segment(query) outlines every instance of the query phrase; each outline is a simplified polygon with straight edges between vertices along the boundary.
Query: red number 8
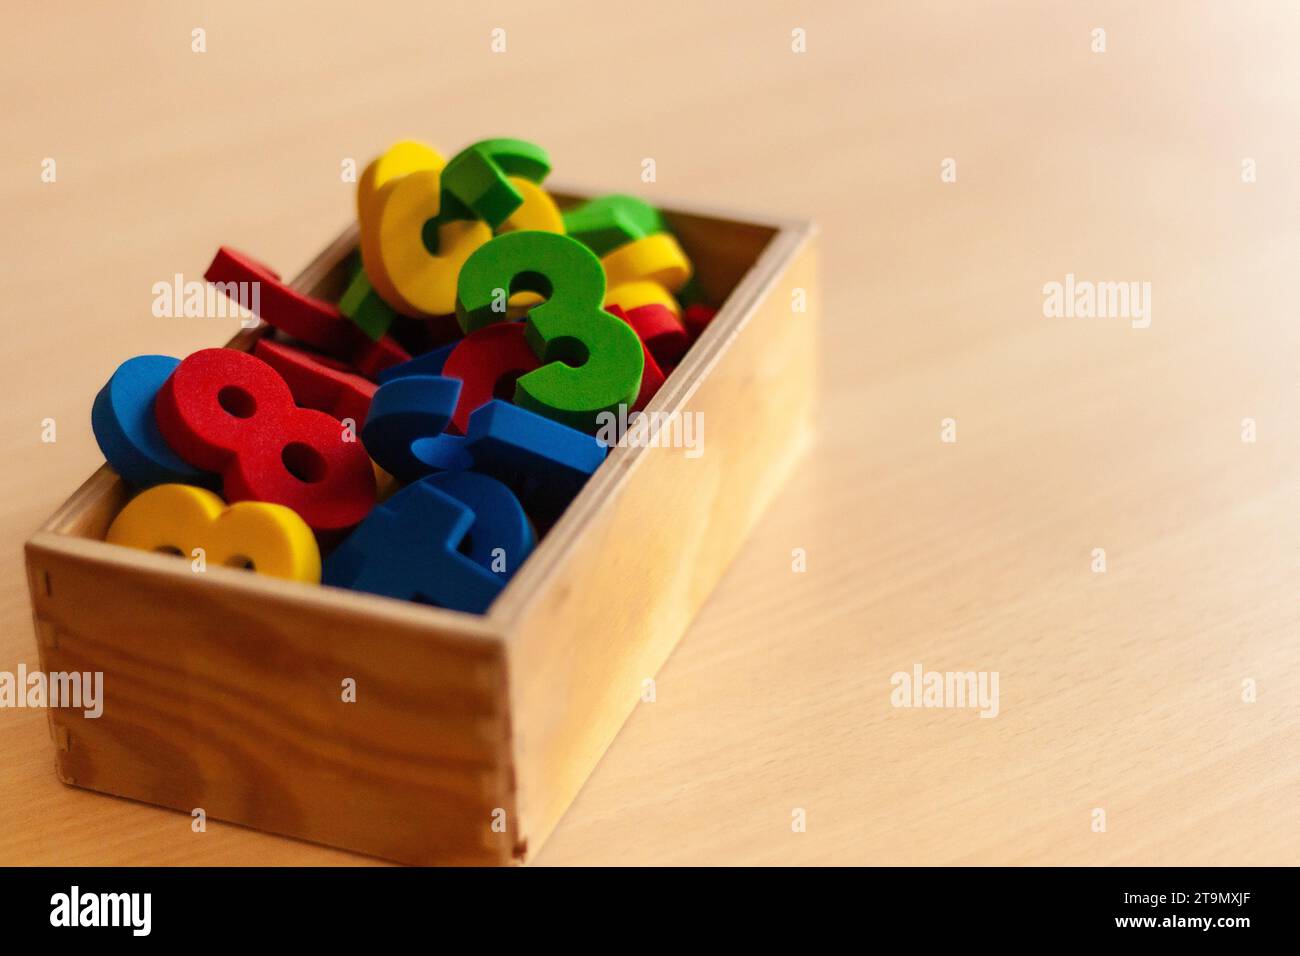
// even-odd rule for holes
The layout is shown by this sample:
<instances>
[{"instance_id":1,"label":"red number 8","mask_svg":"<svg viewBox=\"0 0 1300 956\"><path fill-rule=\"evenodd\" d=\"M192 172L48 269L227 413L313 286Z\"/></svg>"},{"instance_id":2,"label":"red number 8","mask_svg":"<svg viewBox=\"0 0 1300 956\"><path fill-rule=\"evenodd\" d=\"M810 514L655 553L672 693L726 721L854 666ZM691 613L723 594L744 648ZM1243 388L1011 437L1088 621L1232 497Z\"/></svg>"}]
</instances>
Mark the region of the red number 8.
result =
<instances>
[{"instance_id":1,"label":"red number 8","mask_svg":"<svg viewBox=\"0 0 1300 956\"><path fill-rule=\"evenodd\" d=\"M296 407L288 385L272 367L252 355L229 349L214 348L198 351L181 362L161 388L155 401L155 416L164 439L180 457L196 467L222 473L224 496L229 503L245 500L273 502L293 508L315 532L341 531L360 522L373 507L376 495L375 474L362 444L345 441L339 422L327 413Z\"/></svg>"}]
</instances>

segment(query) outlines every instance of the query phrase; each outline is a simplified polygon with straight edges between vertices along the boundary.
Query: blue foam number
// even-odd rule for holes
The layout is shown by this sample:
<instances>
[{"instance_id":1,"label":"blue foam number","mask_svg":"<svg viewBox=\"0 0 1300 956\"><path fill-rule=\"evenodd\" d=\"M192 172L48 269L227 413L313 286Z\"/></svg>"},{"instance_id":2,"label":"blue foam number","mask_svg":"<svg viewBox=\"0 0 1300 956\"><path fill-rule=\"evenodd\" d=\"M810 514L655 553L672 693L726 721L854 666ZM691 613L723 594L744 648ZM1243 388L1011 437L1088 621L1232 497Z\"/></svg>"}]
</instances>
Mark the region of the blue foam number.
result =
<instances>
[{"instance_id":1,"label":"blue foam number","mask_svg":"<svg viewBox=\"0 0 1300 956\"><path fill-rule=\"evenodd\" d=\"M194 468L179 457L164 440L154 418L154 401L159 389L180 363L179 359L161 355L140 355L127 360L121 364L97 395L92 408L92 429L102 453L110 465L125 481L139 489L167 483L193 484L216 490L220 486L220 476Z\"/></svg>"},{"instance_id":2,"label":"blue foam number","mask_svg":"<svg viewBox=\"0 0 1300 956\"><path fill-rule=\"evenodd\" d=\"M412 444L418 439L425 439L442 433L451 418L459 398L461 383L458 379L427 375L411 375L394 378L382 385L375 393L361 434L362 442L370 456L385 470L404 482L412 481L429 472L429 466L413 454Z\"/></svg>"},{"instance_id":3,"label":"blue foam number","mask_svg":"<svg viewBox=\"0 0 1300 956\"><path fill-rule=\"evenodd\" d=\"M473 467L473 460L470 454L466 436L445 433L417 440L412 445L412 454L425 468L425 472L456 471L466 470Z\"/></svg>"},{"instance_id":4,"label":"blue foam number","mask_svg":"<svg viewBox=\"0 0 1300 956\"><path fill-rule=\"evenodd\" d=\"M496 574L458 550L476 523L472 508L426 480L407 486L375 509L324 562L321 583L473 613L483 613L504 586L505 576Z\"/></svg>"},{"instance_id":5,"label":"blue foam number","mask_svg":"<svg viewBox=\"0 0 1300 956\"><path fill-rule=\"evenodd\" d=\"M530 517L547 526L554 522L606 456L606 449L595 437L498 398L488 402L471 413L467 435L459 436L443 432L459 398L460 380L441 376L412 375L395 377L377 390L361 436L366 449L380 466L401 480L409 483L432 473L472 470L497 478L518 496Z\"/></svg>"},{"instance_id":6,"label":"blue foam number","mask_svg":"<svg viewBox=\"0 0 1300 956\"><path fill-rule=\"evenodd\" d=\"M475 410L470 417L466 444L475 470L492 476L509 486L519 497L528 513L541 523L548 525L554 521L580 490L605 457L607 450L595 437L497 398Z\"/></svg>"},{"instance_id":7,"label":"blue foam number","mask_svg":"<svg viewBox=\"0 0 1300 956\"><path fill-rule=\"evenodd\" d=\"M380 371L377 377L378 382L382 385L396 378L419 375L424 376L441 376L447 358L459 343L458 340L439 348Z\"/></svg>"},{"instance_id":8,"label":"blue foam number","mask_svg":"<svg viewBox=\"0 0 1300 956\"><path fill-rule=\"evenodd\" d=\"M461 542L460 550L480 565L508 580L534 547L536 536L519 500L506 485L486 475L468 471L438 473L423 480L466 505L475 513L475 520L466 540Z\"/></svg>"}]
</instances>

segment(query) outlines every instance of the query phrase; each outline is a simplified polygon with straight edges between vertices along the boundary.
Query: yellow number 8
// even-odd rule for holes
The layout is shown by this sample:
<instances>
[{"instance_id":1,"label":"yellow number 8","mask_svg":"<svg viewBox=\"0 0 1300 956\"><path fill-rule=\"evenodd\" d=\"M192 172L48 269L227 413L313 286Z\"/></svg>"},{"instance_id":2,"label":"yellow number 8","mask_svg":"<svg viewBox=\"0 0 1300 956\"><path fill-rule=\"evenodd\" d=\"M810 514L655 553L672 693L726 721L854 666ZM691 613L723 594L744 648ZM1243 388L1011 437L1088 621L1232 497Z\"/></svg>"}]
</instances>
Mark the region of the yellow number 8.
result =
<instances>
[{"instance_id":1,"label":"yellow number 8","mask_svg":"<svg viewBox=\"0 0 1300 956\"><path fill-rule=\"evenodd\" d=\"M177 552L189 558L197 547L204 550L207 560L216 565L247 567L266 575L308 582L320 582L321 562L318 545L309 527L296 512L285 506L266 502L242 501L228 507L218 495L204 489L180 484L160 484L136 496L117 516L107 532L107 542L145 550Z\"/></svg>"}]
</instances>

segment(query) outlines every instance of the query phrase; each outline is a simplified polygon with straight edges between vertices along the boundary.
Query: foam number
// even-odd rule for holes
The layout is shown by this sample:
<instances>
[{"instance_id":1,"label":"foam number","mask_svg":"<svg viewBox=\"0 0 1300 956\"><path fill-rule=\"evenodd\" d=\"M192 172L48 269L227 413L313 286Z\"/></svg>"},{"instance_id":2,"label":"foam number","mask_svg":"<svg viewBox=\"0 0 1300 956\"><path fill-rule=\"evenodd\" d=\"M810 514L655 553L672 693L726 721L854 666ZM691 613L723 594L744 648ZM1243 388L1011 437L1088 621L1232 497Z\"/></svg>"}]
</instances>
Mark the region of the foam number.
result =
<instances>
[{"instance_id":1,"label":"foam number","mask_svg":"<svg viewBox=\"0 0 1300 956\"><path fill-rule=\"evenodd\" d=\"M375 219L380 205L380 190L388 183L414 172L445 167L445 160L437 150L425 143L407 140L396 143L367 165L358 182L356 200L358 221L363 232Z\"/></svg>"},{"instance_id":2,"label":"foam number","mask_svg":"<svg viewBox=\"0 0 1300 956\"><path fill-rule=\"evenodd\" d=\"M566 233L580 241L600 257L623 245L652 234L665 231L666 226L658 210L638 198L620 194L612 194L594 199L562 214Z\"/></svg>"},{"instance_id":3,"label":"foam number","mask_svg":"<svg viewBox=\"0 0 1300 956\"><path fill-rule=\"evenodd\" d=\"M138 488L173 482L218 487L220 477L192 466L176 454L163 438L154 417L154 402L159 389L180 363L176 358L158 355L142 355L129 359L121 364L98 394L92 407L92 428L97 442L109 465L128 483Z\"/></svg>"},{"instance_id":4,"label":"foam number","mask_svg":"<svg viewBox=\"0 0 1300 956\"><path fill-rule=\"evenodd\" d=\"M448 356L440 374L462 381L461 393L452 420L455 433L466 433L471 413L494 398L510 398L513 394L519 377L540 367L541 363L528 343L524 324L516 322L503 322L478 329L460 340Z\"/></svg>"},{"instance_id":5,"label":"foam number","mask_svg":"<svg viewBox=\"0 0 1300 956\"><path fill-rule=\"evenodd\" d=\"M706 305L697 303L687 307L682 317L682 322L692 340L698 338L713 320L717 313L717 310Z\"/></svg>"},{"instance_id":6,"label":"foam number","mask_svg":"<svg viewBox=\"0 0 1300 956\"><path fill-rule=\"evenodd\" d=\"M441 171L434 169L412 172L381 187L375 223L362 236L362 253L368 276L375 289L392 308L405 315L418 318L448 314L454 310L458 274L468 257L491 238L491 229L483 222L460 219L441 220Z\"/></svg>"},{"instance_id":7,"label":"foam number","mask_svg":"<svg viewBox=\"0 0 1300 956\"><path fill-rule=\"evenodd\" d=\"M521 231L542 231L560 234L566 233L564 219L556 203L542 187L522 177L509 177L509 182L520 195L522 200L521 204L498 228L498 232Z\"/></svg>"},{"instance_id":8,"label":"foam number","mask_svg":"<svg viewBox=\"0 0 1300 956\"><path fill-rule=\"evenodd\" d=\"M662 386L666 380L666 376L646 343L642 340L644 367L641 385L636 399L631 408L632 411L642 411Z\"/></svg>"},{"instance_id":9,"label":"foam number","mask_svg":"<svg viewBox=\"0 0 1300 956\"><path fill-rule=\"evenodd\" d=\"M523 202L497 230L497 234L513 231L544 231L563 235L565 231L564 220L559 208L547 192L538 185L519 177L511 177L510 181L523 198ZM514 294L508 300L507 317L513 320L523 318L530 309L542 301L542 297L532 292L522 291Z\"/></svg>"},{"instance_id":10,"label":"foam number","mask_svg":"<svg viewBox=\"0 0 1300 956\"><path fill-rule=\"evenodd\" d=\"M381 385L396 378L414 375L426 375L437 376L442 374L446 360L463 339L419 355L407 362L384 370L378 377Z\"/></svg>"},{"instance_id":11,"label":"foam number","mask_svg":"<svg viewBox=\"0 0 1300 956\"><path fill-rule=\"evenodd\" d=\"M416 421L414 429L406 430L400 437L405 440L397 446L397 453L403 456L410 455L421 475L440 470L461 470L473 467L463 435L451 433L456 425L448 423L448 431L430 437ZM381 386L402 378L421 376L439 378L443 377L444 364L460 343L454 343L416 357L409 362L385 371L381 377ZM468 383L460 381L461 402ZM454 407L459 408L459 401Z\"/></svg>"},{"instance_id":12,"label":"foam number","mask_svg":"<svg viewBox=\"0 0 1300 956\"><path fill-rule=\"evenodd\" d=\"M511 232L492 239L467 260L460 273L456 305L457 316L467 334L506 317L499 309L501 290L535 292L547 300L529 311L525 329L529 344L544 365L519 377L515 390L515 403L583 431L595 429L596 415L636 401L644 367L642 344L631 327L602 309L606 280L599 261L588 249L569 237L543 232Z\"/></svg>"},{"instance_id":13,"label":"foam number","mask_svg":"<svg viewBox=\"0 0 1300 956\"><path fill-rule=\"evenodd\" d=\"M324 412L297 407L285 380L260 358L230 349L205 349L183 360L159 391L154 412L163 437L184 460L197 467L221 473L227 501L258 500L290 506L318 533L350 528L365 517L374 504L376 490L374 470L361 442L347 441L339 422Z\"/></svg>"},{"instance_id":14,"label":"foam number","mask_svg":"<svg viewBox=\"0 0 1300 956\"><path fill-rule=\"evenodd\" d=\"M477 613L484 612L503 586L505 580L458 550L475 525L475 513L469 506L428 482L422 481L408 486L374 509L369 516L325 561L323 573L324 584Z\"/></svg>"},{"instance_id":15,"label":"foam number","mask_svg":"<svg viewBox=\"0 0 1300 956\"><path fill-rule=\"evenodd\" d=\"M285 380L297 405L326 412L339 421L349 419L357 424L364 423L377 386L365 378L349 372L344 364L320 355L315 355L263 337L254 346L254 355L267 363Z\"/></svg>"},{"instance_id":16,"label":"foam number","mask_svg":"<svg viewBox=\"0 0 1300 956\"><path fill-rule=\"evenodd\" d=\"M550 171L550 160L544 149L522 140L501 138L482 141L467 148L455 156L446 166L441 177L443 218L480 219L493 229L500 227L525 202L525 197L512 181L512 177L540 185Z\"/></svg>"},{"instance_id":17,"label":"foam number","mask_svg":"<svg viewBox=\"0 0 1300 956\"><path fill-rule=\"evenodd\" d=\"M370 341L362 338L348 359L350 366L363 376L373 380L384 369L410 360L411 356L390 336L386 335L378 341Z\"/></svg>"},{"instance_id":18,"label":"foam number","mask_svg":"<svg viewBox=\"0 0 1300 956\"><path fill-rule=\"evenodd\" d=\"M392 324L395 314L393 303L397 297L378 260L378 244L377 225L386 195L384 189L387 185L415 172L443 169L445 161L439 152L429 145L416 141L402 141L395 144L367 165L358 182L356 200L363 268L354 275L339 302L339 310L371 338L378 340Z\"/></svg>"},{"instance_id":19,"label":"foam number","mask_svg":"<svg viewBox=\"0 0 1300 956\"><path fill-rule=\"evenodd\" d=\"M605 458L606 448L595 437L497 398L472 411L465 436L447 433L413 437L420 430L418 422L400 435L402 443L395 454L401 456L406 480L436 472L462 472L471 469L498 479L518 495L528 513L547 526L555 520ZM420 389L428 387L415 377L407 379L409 387ZM376 444L372 451L378 459L386 453Z\"/></svg>"},{"instance_id":20,"label":"foam number","mask_svg":"<svg viewBox=\"0 0 1300 956\"><path fill-rule=\"evenodd\" d=\"M618 305L627 311L651 304L665 305L678 316L681 308L671 294L681 290L691 277L691 265L680 245L670 233L661 232L632 241L606 254L601 261L606 273L608 286L605 304Z\"/></svg>"},{"instance_id":21,"label":"foam number","mask_svg":"<svg viewBox=\"0 0 1300 956\"><path fill-rule=\"evenodd\" d=\"M661 283L645 280L636 280L621 283L611 289L605 300L607 306L618 306L625 310L630 311L650 306L658 306L667 309L676 317L681 316L681 306L675 297Z\"/></svg>"},{"instance_id":22,"label":"foam number","mask_svg":"<svg viewBox=\"0 0 1300 956\"><path fill-rule=\"evenodd\" d=\"M605 255L601 260L610 286L616 286L625 282L640 280L657 282L672 292L678 292L691 277L691 266L683 250L672 233L662 232L633 241Z\"/></svg>"},{"instance_id":23,"label":"foam number","mask_svg":"<svg viewBox=\"0 0 1300 956\"><path fill-rule=\"evenodd\" d=\"M607 306L607 310L630 324L661 366L674 367L681 359L690 345L690 338L684 324L669 309L661 305L653 304L639 307L626 312L616 305Z\"/></svg>"},{"instance_id":24,"label":"foam number","mask_svg":"<svg viewBox=\"0 0 1300 956\"><path fill-rule=\"evenodd\" d=\"M364 270L358 270L353 276L338 303L339 312L346 317L363 333L373 341L379 341L393 325L397 314L375 290Z\"/></svg>"},{"instance_id":25,"label":"foam number","mask_svg":"<svg viewBox=\"0 0 1300 956\"><path fill-rule=\"evenodd\" d=\"M492 400L471 414L466 437L447 435L415 442L412 453L434 466L471 467L504 483L519 497L528 513L544 527L554 522L602 462L608 450L595 437L501 400ZM458 450L469 460L455 462Z\"/></svg>"},{"instance_id":26,"label":"foam number","mask_svg":"<svg viewBox=\"0 0 1300 956\"><path fill-rule=\"evenodd\" d=\"M521 140L499 139L480 142L459 153L444 167L430 154L408 146L375 173L365 201L359 183L358 210L361 221L361 246L367 282L389 307L409 317L422 318L448 314L454 309L457 275L469 255L491 237L491 232L517 213L521 218L515 229L561 221L545 193L533 188L551 169L544 150ZM358 279L348 291L347 308L371 334L387 325L377 303L367 303L368 291Z\"/></svg>"},{"instance_id":27,"label":"foam number","mask_svg":"<svg viewBox=\"0 0 1300 956\"><path fill-rule=\"evenodd\" d=\"M411 358L389 335L373 341L340 313L336 306L297 291L281 281L277 273L261 262L228 247L220 247L204 277L231 296L241 296L243 290L257 289L260 302L259 316L266 322L290 336L346 361L364 375L372 377L381 369Z\"/></svg>"},{"instance_id":28,"label":"foam number","mask_svg":"<svg viewBox=\"0 0 1300 956\"><path fill-rule=\"evenodd\" d=\"M428 472L428 468L412 455L411 446L415 440L439 434L444 430L456 408L462 385L457 379L438 376L413 375L398 377L382 385L374 395L362 432L362 440L368 453L384 469L402 481L410 481Z\"/></svg>"},{"instance_id":29,"label":"foam number","mask_svg":"<svg viewBox=\"0 0 1300 956\"><path fill-rule=\"evenodd\" d=\"M642 344L644 366L640 390L636 399L631 407L632 411L642 411L666 380L666 376L649 346L641 330L633 326ZM626 316L618 306L608 306L606 311L624 321L628 321Z\"/></svg>"},{"instance_id":30,"label":"foam number","mask_svg":"<svg viewBox=\"0 0 1300 956\"><path fill-rule=\"evenodd\" d=\"M470 450L468 437L445 432L439 435L417 439L411 445L411 455L424 466L425 474L443 471L464 471L474 467L474 463Z\"/></svg>"},{"instance_id":31,"label":"foam number","mask_svg":"<svg viewBox=\"0 0 1300 956\"><path fill-rule=\"evenodd\" d=\"M107 542L145 550L178 553L190 559L195 549L203 549L207 562L217 566L248 567L264 575L318 583L322 572L319 548L310 528L292 509L278 504L245 501L228 506L211 491L180 484L163 484L145 491L130 501L110 525L106 538Z\"/></svg>"},{"instance_id":32,"label":"foam number","mask_svg":"<svg viewBox=\"0 0 1300 956\"><path fill-rule=\"evenodd\" d=\"M466 538L461 543L460 550L476 563L508 580L535 546L535 534L522 506L512 491L503 483L489 476L469 471L439 473L424 480L431 485L463 503L474 512L475 519Z\"/></svg>"}]
</instances>

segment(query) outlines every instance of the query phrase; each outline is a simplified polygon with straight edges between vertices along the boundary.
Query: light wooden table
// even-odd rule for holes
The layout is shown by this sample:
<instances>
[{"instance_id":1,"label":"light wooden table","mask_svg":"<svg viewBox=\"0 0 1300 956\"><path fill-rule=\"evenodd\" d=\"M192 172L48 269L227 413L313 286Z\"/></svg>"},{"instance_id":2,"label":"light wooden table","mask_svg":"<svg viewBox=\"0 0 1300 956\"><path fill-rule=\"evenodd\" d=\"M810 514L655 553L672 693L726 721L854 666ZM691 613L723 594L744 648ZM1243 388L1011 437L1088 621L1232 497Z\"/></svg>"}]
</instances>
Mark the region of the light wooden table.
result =
<instances>
[{"instance_id":1,"label":"light wooden table","mask_svg":"<svg viewBox=\"0 0 1300 956\"><path fill-rule=\"evenodd\" d=\"M185 2L52 5L23 0L9 14L0 47L7 148L0 155L5 326L0 503L0 671L37 666L19 543L101 461L88 424L93 395L120 360L143 351L181 354L227 340L234 321L153 318L151 285L178 272L197 278L220 242L249 250L291 275L345 224L353 198L340 166L411 134L453 150L483 135L520 135L550 149L559 182L815 218L823 228L824 399L819 441L708 604L539 857L541 863L1300 863L1300 322L1296 292L1300 251L1300 14L1292 4L573 3L564 23L535 4L407 3L381 20L364 5ZM217 823L194 835L187 816L60 786L42 712L0 709L0 863L341 863L361 858ZM891 674L925 669L998 672L1001 713L891 707ZM1078 280L1151 282L1151 321L1044 317L1044 284ZM657 183L639 182L645 157L656 159ZM206 53L191 52L193 27L206 28ZM494 27L506 29L506 53L489 50ZM793 29L806 29L807 53L791 51ZM807 572L792 572L792 549L806 549ZM56 160L57 182L41 182L44 158ZM56 420L57 442L41 442L44 418ZM946 418L955 419L957 442L940 441ZM956 183L941 179L944 159L956 159ZM1093 572L1093 549L1105 548L1106 573Z\"/></svg>"}]
</instances>

